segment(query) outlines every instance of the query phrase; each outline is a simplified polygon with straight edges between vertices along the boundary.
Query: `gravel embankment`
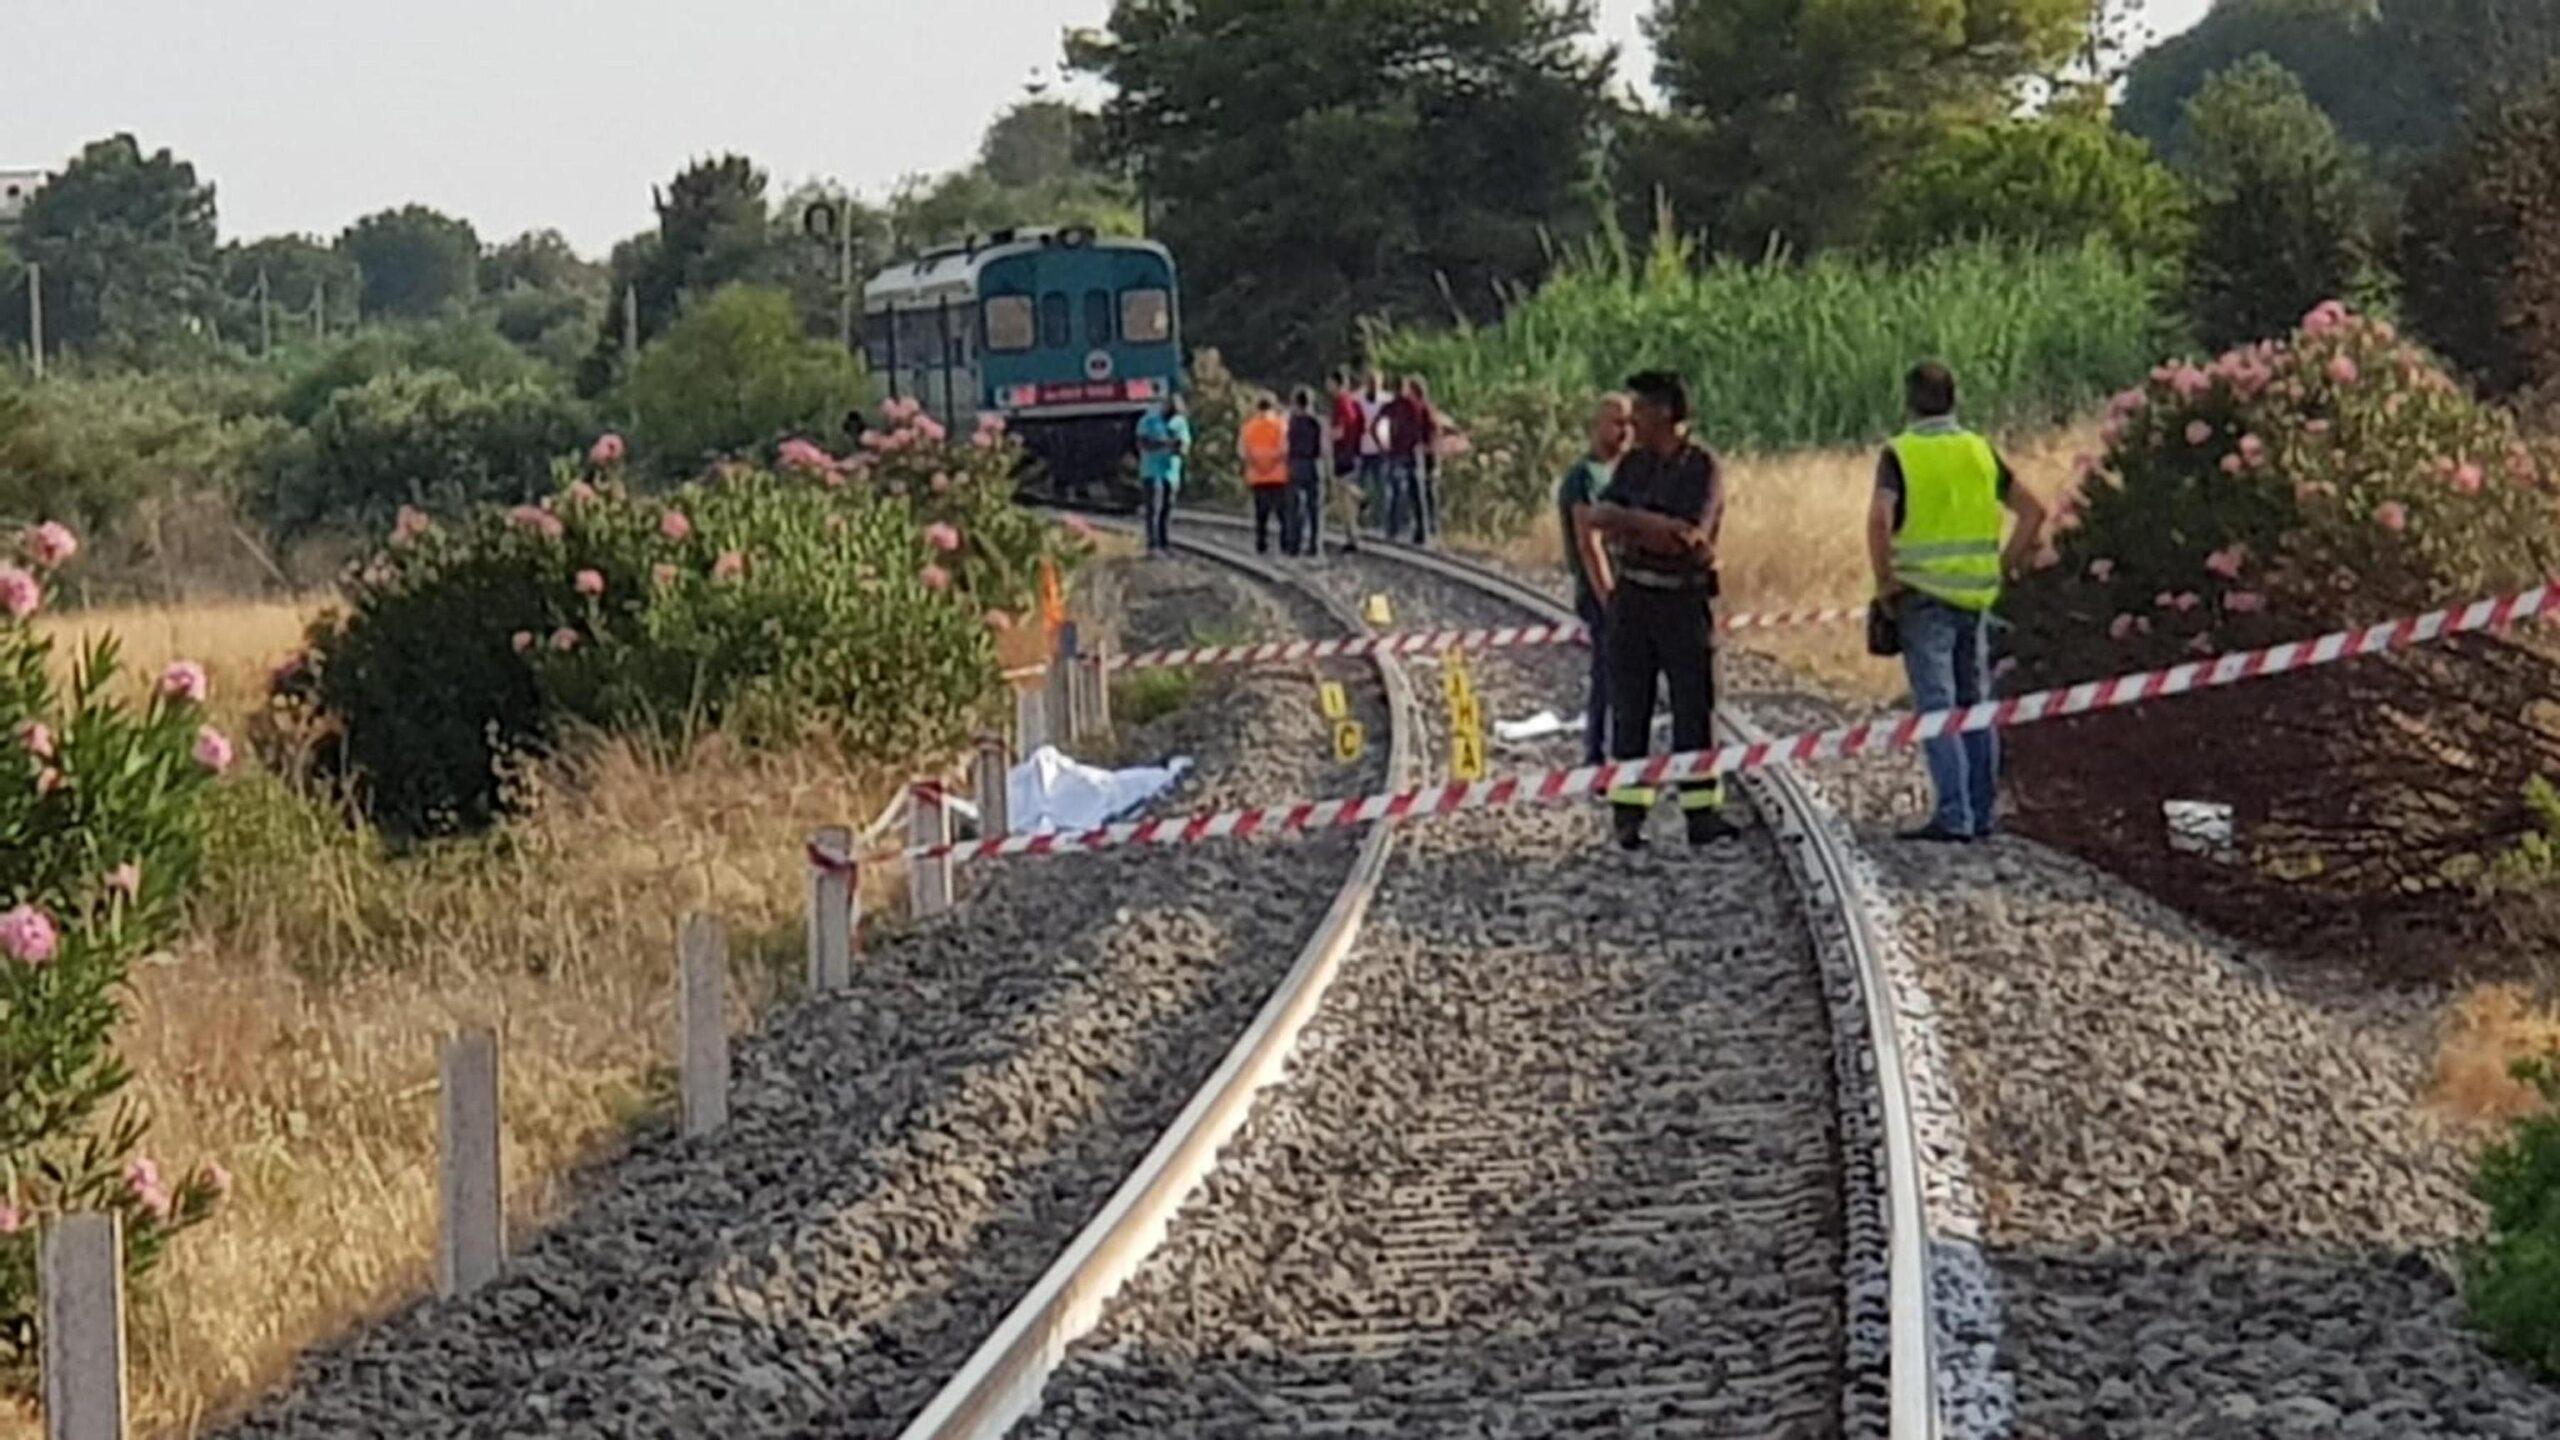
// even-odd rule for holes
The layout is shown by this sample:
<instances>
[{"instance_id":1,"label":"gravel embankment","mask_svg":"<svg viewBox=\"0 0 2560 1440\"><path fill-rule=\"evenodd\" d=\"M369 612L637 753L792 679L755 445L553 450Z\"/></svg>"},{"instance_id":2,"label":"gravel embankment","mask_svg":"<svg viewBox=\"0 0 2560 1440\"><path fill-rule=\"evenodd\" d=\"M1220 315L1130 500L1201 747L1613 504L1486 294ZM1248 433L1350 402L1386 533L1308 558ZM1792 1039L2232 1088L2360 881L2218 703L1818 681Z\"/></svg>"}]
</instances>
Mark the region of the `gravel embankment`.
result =
<instances>
[{"instance_id":1,"label":"gravel embankment","mask_svg":"<svg viewBox=\"0 0 2560 1440\"><path fill-rule=\"evenodd\" d=\"M1606 848L1599 808L1580 805L1462 817L1408 828L1363 938L1281 1084L1266 1095L1162 1250L1056 1376L1027 1433L1041 1437L1171 1435L1836 1435L1842 1415L1842 1215L1829 1022L1795 894L1766 832L1706 854L1687 851L1666 811L1653 854L1631 861ZM1510 608L1383 564L1331 561L1314 572L1344 598L1387 592L1399 626L1516 621ZM1579 651L1480 656L1474 668L1489 718L1533 711L1579 674ZM1533 763L1571 760L1579 737L1545 742Z\"/></svg>"},{"instance_id":2,"label":"gravel embankment","mask_svg":"<svg viewBox=\"0 0 2560 1440\"><path fill-rule=\"evenodd\" d=\"M989 873L964 909L923 926L884 925L858 960L851 993L786 1011L737 1049L732 1125L698 1144L653 1129L595 1177L581 1205L522 1247L501 1282L464 1302L425 1302L306 1360L289 1387L224 1433L244 1437L889 1435L930 1396L1108 1195L1216 1063L1299 951L1349 865L1353 836L1025 861ZM1376 787L1379 762L1336 766L1302 679L1252 674L1214 682L1132 749L1194 755L1202 770L1175 807ZM1253 589L1191 562L1160 562L1128 576L1134 634L1244 609ZM1383 734L1375 679L1353 691Z\"/></svg>"},{"instance_id":3,"label":"gravel embankment","mask_svg":"<svg viewBox=\"0 0 2560 1440\"><path fill-rule=\"evenodd\" d=\"M2449 1264L2453 1246L2477 1227L2461 1145L2427 1115L2421 1093L2440 994L2381 991L2362 978L2277 959L2207 931L2088 866L2018 838L1958 851L1901 845L1888 832L1920 809L1927 783L1915 756L1822 767L1819 783L1862 826L1926 987L1969 1131L1968 1160L1983 1203L1983 1248L2001 1303L2000 1363L2015 1386L2016 1436L2545 1437L2560 1434L2560 1395L2489 1356L2465 1327ZM1785 692L1770 667L1743 664L1741 703L1788 727L1839 724L1840 711Z\"/></svg>"}]
</instances>

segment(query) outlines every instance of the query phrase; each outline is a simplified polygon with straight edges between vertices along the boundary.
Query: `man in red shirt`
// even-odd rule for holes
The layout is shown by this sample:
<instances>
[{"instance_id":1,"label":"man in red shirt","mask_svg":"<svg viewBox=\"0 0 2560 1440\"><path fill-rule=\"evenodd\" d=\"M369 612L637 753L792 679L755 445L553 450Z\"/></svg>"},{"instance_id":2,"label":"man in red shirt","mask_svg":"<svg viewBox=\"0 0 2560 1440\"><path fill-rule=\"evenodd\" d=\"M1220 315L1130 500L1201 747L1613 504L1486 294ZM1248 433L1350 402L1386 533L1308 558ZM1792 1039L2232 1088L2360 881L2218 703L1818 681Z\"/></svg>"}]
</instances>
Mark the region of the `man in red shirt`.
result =
<instances>
[{"instance_id":1,"label":"man in red shirt","mask_svg":"<svg viewBox=\"0 0 2560 1440\"><path fill-rule=\"evenodd\" d=\"M1331 469L1338 493L1353 493L1352 480L1360 462L1369 421L1347 367L1335 370L1331 379L1332 416L1331 435L1332 458ZM1359 501L1354 496L1351 515L1343 524L1345 550L1357 550Z\"/></svg>"}]
</instances>

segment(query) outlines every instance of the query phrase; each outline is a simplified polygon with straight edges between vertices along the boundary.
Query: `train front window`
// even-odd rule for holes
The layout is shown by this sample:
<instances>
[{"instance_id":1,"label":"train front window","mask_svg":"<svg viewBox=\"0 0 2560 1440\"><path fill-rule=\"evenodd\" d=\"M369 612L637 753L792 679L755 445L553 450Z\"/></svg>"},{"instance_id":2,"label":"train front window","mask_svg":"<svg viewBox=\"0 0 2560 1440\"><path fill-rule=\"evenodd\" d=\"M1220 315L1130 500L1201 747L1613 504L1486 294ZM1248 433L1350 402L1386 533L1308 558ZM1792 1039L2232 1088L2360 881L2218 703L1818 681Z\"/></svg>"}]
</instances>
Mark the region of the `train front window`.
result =
<instances>
[{"instance_id":1,"label":"train front window","mask_svg":"<svg viewBox=\"0 0 2560 1440\"><path fill-rule=\"evenodd\" d=\"M1159 288L1143 288L1123 291L1120 298L1120 331L1124 341L1131 344L1161 344L1171 339L1171 308L1169 291Z\"/></svg>"},{"instance_id":2,"label":"train front window","mask_svg":"<svg viewBox=\"0 0 2560 1440\"><path fill-rule=\"evenodd\" d=\"M1107 290L1093 289L1086 292L1084 298L1085 339L1088 346L1096 349L1107 347L1114 342L1112 296Z\"/></svg>"},{"instance_id":3,"label":"train front window","mask_svg":"<svg viewBox=\"0 0 2560 1440\"><path fill-rule=\"evenodd\" d=\"M1041 346L1045 349L1059 350L1068 348L1071 343L1069 302L1065 293L1054 291L1043 294L1040 304L1039 325Z\"/></svg>"},{"instance_id":4,"label":"train front window","mask_svg":"<svg viewBox=\"0 0 2560 1440\"><path fill-rule=\"evenodd\" d=\"M1002 295L989 298L984 305L987 349L992 352L1018 352L1032 349L1036 339L1033 300L1027 295Z\"/></svg>"}]
</instances>

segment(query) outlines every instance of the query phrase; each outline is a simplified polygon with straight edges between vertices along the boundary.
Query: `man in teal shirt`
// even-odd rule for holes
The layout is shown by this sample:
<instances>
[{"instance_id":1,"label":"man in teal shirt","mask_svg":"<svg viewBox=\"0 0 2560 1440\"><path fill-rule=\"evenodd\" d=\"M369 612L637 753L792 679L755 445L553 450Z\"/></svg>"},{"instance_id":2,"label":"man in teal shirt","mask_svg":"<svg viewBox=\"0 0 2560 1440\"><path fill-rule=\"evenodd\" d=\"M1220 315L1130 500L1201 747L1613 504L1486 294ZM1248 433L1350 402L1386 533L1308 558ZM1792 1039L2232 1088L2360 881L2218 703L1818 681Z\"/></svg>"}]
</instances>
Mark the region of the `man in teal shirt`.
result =
<instances>
[{"instance_id":1,"label":"man in teal shirt","mask_svg":"<svg viewBox=\"0 0 2560 1440\"><path fill-rule=\"evenodd\" d=\"M1136 435L1140 458L1140 475L1144 493L1147 548L1149 553L1164 553L1170 550L1170 518L1183 473L1184 461L1192 445L1192 432L1179 396L1169 395L1158 409L1148 412L1138 424Z\"/></svg>"}]
</instances>

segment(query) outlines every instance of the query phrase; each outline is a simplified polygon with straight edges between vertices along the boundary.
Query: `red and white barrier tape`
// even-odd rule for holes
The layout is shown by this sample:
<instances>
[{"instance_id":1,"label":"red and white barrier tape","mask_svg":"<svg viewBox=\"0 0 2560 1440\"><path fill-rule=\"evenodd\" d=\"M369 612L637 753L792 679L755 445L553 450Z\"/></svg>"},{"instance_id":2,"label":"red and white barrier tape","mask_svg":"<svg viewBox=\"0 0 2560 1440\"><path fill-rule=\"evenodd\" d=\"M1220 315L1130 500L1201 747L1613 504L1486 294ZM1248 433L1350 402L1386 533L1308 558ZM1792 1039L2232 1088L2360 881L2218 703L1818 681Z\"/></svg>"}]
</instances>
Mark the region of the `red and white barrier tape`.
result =
<instances>
[{"instance_id":1,"label":"red and white barrier tape","mask_svg":"<svg viewBox=\"0 0 2560 1440\"><path fill-rule=\"evenodd\" d=\"M2560 584L2548 584L2525 592L2321 637L1950 710L1911 712L1846 727L1608 765L1414 788L1360 798L1162 818L1077 831L1005 836L899 852L912 859L952 858L967 860L1139 846L1183 845L1214 839L1346 828L1518 805L1555 803L1624 786L1648 786L1903 749L1951 734L2006 728L2136 704L2430 643L2452 635L2500 628L2560 610Z\"/></svg>"},{"instance_id":2,"label":"red and white barrier tape","mask_svg":"<svg viewBox=\"0 0 2560 1440\"><path fill-rule=\"evenodd\" d=\"M1439 654L1453 648L1469 651L1588 644L1588 629L1580 624L1540 625L1406 632L1348 638L1286 641L1141 652L1110 659L1112 669L1139 669L1280 663L1381 654L1402 657ZM1718 621L1718 630L1732 632L1863 621L1865 608L1836 608L1819 610L1740 613Z\"/></svg>"}]
</instances>

